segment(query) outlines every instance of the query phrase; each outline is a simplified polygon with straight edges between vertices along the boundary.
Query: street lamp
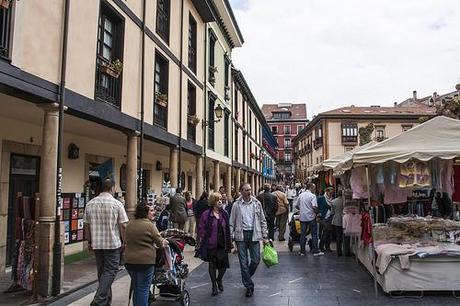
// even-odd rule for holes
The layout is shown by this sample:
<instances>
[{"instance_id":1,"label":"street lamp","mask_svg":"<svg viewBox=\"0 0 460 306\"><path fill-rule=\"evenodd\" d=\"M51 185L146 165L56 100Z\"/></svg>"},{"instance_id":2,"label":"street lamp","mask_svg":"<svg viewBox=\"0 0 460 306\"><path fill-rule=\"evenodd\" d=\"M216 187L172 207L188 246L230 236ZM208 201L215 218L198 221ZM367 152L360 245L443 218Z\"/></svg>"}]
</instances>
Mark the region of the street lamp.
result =
<instances>
[{"instance_id":1,"label":"street lamp","mask_svg":"<svg viewBox=\"0 0 460 306\"><path fill-rule=\"evenodd\" d=\"M221 107L219 103L215 108L214 111L215 118L218 118L214 120L203 120L203 124L204 126L208 126L211 122L216 123L220 122L223 116L223 111L224 111L222 107Z\"/></svg>"}]
</instances>

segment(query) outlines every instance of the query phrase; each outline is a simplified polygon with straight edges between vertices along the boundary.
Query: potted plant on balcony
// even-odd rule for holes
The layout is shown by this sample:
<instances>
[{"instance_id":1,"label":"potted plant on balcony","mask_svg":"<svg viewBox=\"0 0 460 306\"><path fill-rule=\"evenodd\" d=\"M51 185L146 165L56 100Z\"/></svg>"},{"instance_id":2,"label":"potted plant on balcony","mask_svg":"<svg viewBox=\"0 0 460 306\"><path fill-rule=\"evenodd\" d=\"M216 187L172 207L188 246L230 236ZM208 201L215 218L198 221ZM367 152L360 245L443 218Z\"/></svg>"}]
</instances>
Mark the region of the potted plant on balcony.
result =
<instances>
[{"instance_id":1,"label":"potted plant on balcony","mask_svg":"<svg viewBox=\"0 0 460 306\"><path fill-rule=\"evenodd\" d=\"M167 94L159 92L156 92L155 97L156 100L155 101L157 104L163 107L167 107L168 103L168 98Z\"/></svg>"},{"instance_id":2,"label":"potted plant on balcony","mask_svg":"<svg viewBox=\"0 0 460 306\"><path fill-rule=\"evenodd\" d=\"M196 126L197 125L199 124L200 120L196 114L192 114L194 115L188 115L188 122Z\"/></svg>"},{"instance_id":3,"label":"potted plant on balcony","mask_svg":"<svg viewBox=\"0 0 460 306\"><path fill-rule=\"evenodd\" d=\"M218 68L215 66L209 66L209 70L210 74L214 74L218 72Z\"/></svg>"},{"instance_id":4,"label":"potted plant on balcony","mask_svg":"<svg viewBox=\"0 0 460 306\"><path fill-rule=\"evenodd\" d=\"M251 159L255 159L255 154L254 153L250 153L250 157Z\"/></svg>"},{"instance_id":5,"label":"potted plant on balcony","mask_svg":"<svg viewBox=\"0 0 460 306\"><path fill-rule=\"evenodd\" d=\"M0 0L0 7L5 9L9 9L11 1L12 0Z\"/></svg>"},{"instance_id":6,"label":"potted plant on balcony","mask_svg":"<svg viewBox=\"0 0 460 306\"><path fill-rule=\"evenodd\" d=\"M115 60L111 62L112 63L103 61L101 62L101 66L100 68L102 72L106 74L115 78L118 78L123 68L123 63L118 59Z\"/></svg>"}]
</instances>

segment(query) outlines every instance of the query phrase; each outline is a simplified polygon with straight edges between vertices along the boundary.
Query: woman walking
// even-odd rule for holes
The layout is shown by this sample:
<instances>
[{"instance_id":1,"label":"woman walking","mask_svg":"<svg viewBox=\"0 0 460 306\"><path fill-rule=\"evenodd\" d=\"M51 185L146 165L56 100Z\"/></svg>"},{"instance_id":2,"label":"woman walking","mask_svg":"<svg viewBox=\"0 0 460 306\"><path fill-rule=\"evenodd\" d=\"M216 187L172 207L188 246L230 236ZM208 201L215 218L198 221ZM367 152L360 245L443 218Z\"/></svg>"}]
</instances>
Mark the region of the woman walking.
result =
<instances>
[{"instance_id":1,"label":"woman walking","mask_svg":"<svg viewBox=\"0 0 460 306\"><path fill-rule=\"evenodd\" d=\"M191 193L187 191L188 192L185 192L186 207L187 219L185 225L184 231L188 233L194 238L195 238L196 229L196 225L195 212L194 214L196 204L195 200L192 198Z\"/></svg>"},{"instance_id":2,"label":"woman walking","mask_svg":"<svg viewBox=\"0 0 460 306\"><path fill-rule=\"evenodd\" d=\"M209 263L209 273L212 284L212 295L214 296L218 294L218 289L224 292L223 281L223 277L229 265L228 253L231 251L231 242L228 213L222 209L221 194L214 192L209 197L209 202L211 207L201 215L198 233L201 243L200 247L198 251L201 255L201 258Z\"/></svg>"},{"instance_id":3,"label":"woman walking","mask_svg":"<svg viewBox=\"0 0 460 306\"><path fill-rule=\"evenodd\" d=\"M131 278L132 285L134 290L133 299L134 306L147 306L148 302L150 285L152 284L152 279L154 272L154 266L156 258L156 247L166 247L169 242L161 237L154 223L155 215L155 208L144 203L140 203L136 208L135 219L130 221L126 228L125 266Z\"/></svg>"}]
</instances>

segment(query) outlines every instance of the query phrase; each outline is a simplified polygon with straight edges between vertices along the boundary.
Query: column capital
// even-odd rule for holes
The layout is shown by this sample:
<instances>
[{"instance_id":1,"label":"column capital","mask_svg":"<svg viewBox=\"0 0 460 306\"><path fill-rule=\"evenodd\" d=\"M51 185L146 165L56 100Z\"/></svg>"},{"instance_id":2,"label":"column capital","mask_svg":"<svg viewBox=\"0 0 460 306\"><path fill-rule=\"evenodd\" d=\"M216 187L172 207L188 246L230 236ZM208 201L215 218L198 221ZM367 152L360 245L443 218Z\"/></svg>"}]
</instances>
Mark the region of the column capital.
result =
<instances>
[{"instance_id":1,"label":"column capital","mask_svg":"<svg viewBox=\"0 0 460 306\"><path fill-rule=\"evenodd\" d=\"M139 131L135 130L133 131L128 131L124 133L128 136L126 137L138 137L142 134Z\"/></svg>"},{"instance_id":2,"label":"column capital","mask_svg":"<svg viewBox=\"0 0 460 306\"><path fill-rule=\"evenodd\" d=\"M46 112L55 113L57 113L59 110L59 103L55 103L56 102L52 103L38 104L36 106L40 108ZM65 109L67 108L66 106Z\"/></svg>"}]
</instances>

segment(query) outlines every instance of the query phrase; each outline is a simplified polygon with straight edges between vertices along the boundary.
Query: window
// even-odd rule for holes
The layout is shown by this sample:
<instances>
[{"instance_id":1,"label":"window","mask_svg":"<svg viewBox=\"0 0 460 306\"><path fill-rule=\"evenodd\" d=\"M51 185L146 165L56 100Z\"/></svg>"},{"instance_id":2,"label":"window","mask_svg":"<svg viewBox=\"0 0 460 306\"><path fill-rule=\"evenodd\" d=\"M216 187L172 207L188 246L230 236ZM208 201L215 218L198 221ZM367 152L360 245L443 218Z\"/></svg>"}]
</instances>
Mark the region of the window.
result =
<instances>
[{"instance_id":1,"label":"window","mask_svg":"<svg viewBox=\"0 0 460 306\"><path fill-rule=\"evenodd\" d=\"M227 55L224 55L225 70L224 73L225 91L225 100L228 101L230 100L230 86L229 82L230 80L229 76L230 66L230 61Z\"/></svg>"},{"instance_id":2,"label":"window","mask_svg":"<svg viewBox=\"0 0 460 306\"><path fill-rule=\"evenodd\" d=\"M402 125L402 131L404 132L411 129L413 126L414 125Z\"/></svg>"},{"instance_id":3,"label":"window","mask_svg":"<svg viewBox=\"0 0 460 306\"><path fill-rule=\"evenodd\" d=\"M191 14L189 16L189 22L188 43L188 67L195 73L196 73L197 57L197 23Z\"/></svg>"},{"instance_id":4,"label":"window","mask_svg":"<svg viewBox=\"0 0 460 306\"><path fill-rule=\"evenodd\" d=\"M376 127L375 133L376 139L376 141L380 142L381 141L385 140L385 127Z\"/></svg>"},{"instance_id":5,"label":"window","mask_svg":"<svg viewBox=\"0 0 460 306\"><path fill-rule=\"evenodd\" d=\"M354 146L345 146L344 148L344 152L349 152L354 150Z\"/></svg>"},{"instance_id":6,"label":"window","mask_svg":"<svg viewBox=\"0 0 460 306\"><path fill-rule=\"evenodd\" d=\"M303 125L298 125L297 128L297 134L299 134L302 130L304 127Z\"/></svg>"},{"instance_id":7,"label":"window","mask_svg":"<svg viewBox=\"0 0 460 306\"><path fill-rule=\"evenodd\" d=\"M345 123L341 125L342 129L342 142L345 143L357 143L358 141L358 127L356 123Z\"/></svg>"},{"instance_id":8,"label":"window","mask_svg":"<svg viewBox=\"0 0 460 306\"><path fill-rule=\"evenodd\" d=\"M291 134L291 126L289 125L285 125L284 128L284 134L289 134L287 135Z\"/></svg>"},{"instance_id":9,"label":"window","mask_svg":"<svg viewBox=\"0 0 460 306\"><path fill-rule=\"evenodd\" d=\"M170 18L170 0L157 0L156 31L157 34L168 44L169 44L169 40Z\"/></svg>"},{"instance_id":10,"label":"window","mask_svg":"<svg viewBox=\"0 0 460 306\"><path fill-rule=\"evenodd\" d=\"M230 113L226 112L224 114L224 154L227 158L229 155L229 114Z\"/></svg>"},{"instance_id":11,"label":"window","mask_svg":"<svg viewBox=\"0 0 460 306\"><path fill-rule=\"evenodd\" d=\"M97 60L96 71L95 99L104 102L108 103L119 108L121 105L121 77L120 72L113 69L113 63L117 60L122 61L123 37L123 21L119 15L113 9L103 2L101 4L100 13L98 23Z\"/></svg>"},{"instance_id":12,"label":"window","mask_svg":"<svg viewBox=\"0 0 460 306\"><path fill-rule=\"evenodd\" d=\"M323 142L322 133L322 128L320 124L315 130L315 140L313 142L314 149L317 149L322 146Z\"/></svg>"},{"instance_id":13,"label":"window","mask_svg":"<svg viewBox=\"0 0 460 306\"><path fill-rule=\"evenodd\" d=\"M188 84L187 97L187 113L188 117L187 124L187 139L192 141L195 142L196 140L196 126L193 122L194 115L196 115L196 87L189 82Z\"/></svg>"},{"instance_id":14,"label":"window","mask_svg":"<svg viewBox=\"0 0 460 306\"><path fill-rule=\"evenodd\" d=\"M168 98L168 87L169 65L167 60L157 52L155 55L154 85L154 123L164 128L167 128Z\"/></svg>"},{"instance_id":15,"label":"window","mask_svg":"<svg viewBox=\"0 0 460 306\"><path fill-rule=\"evenodd\" d=\"M7 58L9 58L10 37L11 25L11 13L12 11L11 6L10 9L2 8L0 10L0 57ZM12 3L9 5L12 6Z\"/></svg>"},{"instance_id":16,"label":"window","mask_svg":"<svg viewBox=\"0 0 460 306\"><path fill-rule=\"evenodd\" d=\"M277 112L273 113L273 119L289 119L291 114L290 112Z\"/></svg>"},{"instance_id":17,"label":"window","mask_svg":"<svg viewBox=\"0 0 460 306\"><path fill-rule=\"evenodd\" d=\"M239 149L238 128L239 127L235 127L235 134L234 138L235 136L234 143L234 158L237 162L238 161Z\"/></svg>"},{"instance_id":18,"label":"window","mask_svg":"<svg viewBox=\"0 0 460 306\"><path fill-rule=\"evenodd\" d=\"M284 148L290 148L291 146L291 139L289 138L285 138L284 141Z\"/></svg>"},{"instance_id":19,"label":"window","mask_svg":"<svg viewBox=\"0 0 460 306\"><path fill-rule=\"evenodd\" d=\"M249 135L252 136L252 114L249 110Z\"/></svg>"},{"instance_id":20,"label":"window","mask_svg":"<svg viewBox=\"0 0 460 306\"><path fill-rule=\"evenodd\" d=\"M285 152L285 160L286 162L290 162L291 160L291 153L289 152Z\"/></svg>"},{"instance_id":21,"label":"window","mask_svg":"<svg viewBox=\"0 0 460 306\"><path fill-rule=\"evenodd\" d=\"M214 120L215 120L214 116L215 102L215 97L210 95L209 99L208 110L208 116L209 120L208 129L208 148L214 150L215 146L214 133L215 135L215 124Z\"/></svg>"},{"instance_id":22,"label":"window","mask_svg":"<svg viewBox=\"0 0 460 306\"><path fill-rule=\"evenodd\" d=\"M243 100L242 111L243 112L242 115L242 120L243 126L246 126L246 112L247 100L244 96Z\"/></svg>"},{"instance_id":23,"label":"window","mask_svg":"<svg viewBox=\"0 0 460 306\"><path fill-rule=\"evenodd\" d=\"M245 136L243 132L242 135L243 133L243 164L246 164L246 134Z\"/></svg>"},{"instance_id":24,"label":"window","mask_svg":"<svg viewBox=\"0 0 460 306\"><path fill-rule=\"evenodd\" d=\"M214 33L210 29L209 34L209 76L208 80L214 87L216 80L215 72L216 73L217 72L217 68L215 66L215 46L217 39Z\"/></svg>"},{"instance_id":25,"label":"window","mask_svg":"<svg viewBox=\"0 0 460 306\"><path fill-rule=\"evenodd\" d=\"M275 135L277 134L277 126L271 126L272 133Z\"/></svg>"},{"instance_id":26,"label":"window","mask_svg":"<svg viewBox=\"0 0 460 306\"><path fill-rule=\"evenodd\" d=\"M234 110L235 118L238 122L239 118L238 103L238 92L236 88L235 87L234 94Z\"/></svg>"}]
</instances>

